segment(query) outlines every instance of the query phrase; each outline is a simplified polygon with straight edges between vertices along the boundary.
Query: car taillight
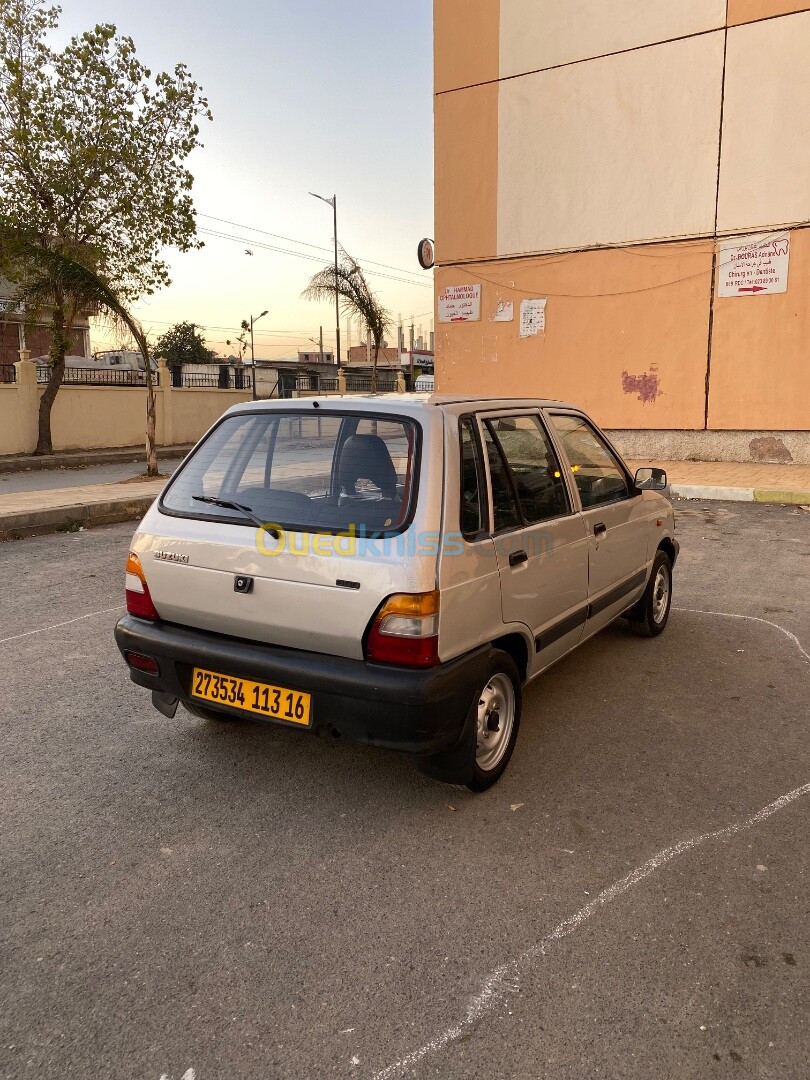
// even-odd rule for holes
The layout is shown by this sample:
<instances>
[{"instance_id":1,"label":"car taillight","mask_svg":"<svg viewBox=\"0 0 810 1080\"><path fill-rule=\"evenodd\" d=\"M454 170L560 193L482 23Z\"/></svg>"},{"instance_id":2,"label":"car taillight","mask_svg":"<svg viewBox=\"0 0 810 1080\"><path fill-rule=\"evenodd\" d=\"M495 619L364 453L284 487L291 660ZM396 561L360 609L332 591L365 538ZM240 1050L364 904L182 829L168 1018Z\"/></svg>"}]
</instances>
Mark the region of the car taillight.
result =
<instances>
[{"instance_id":1,"label":"car taillight","mask_svg":"<svg viewBox=\"0 0 810 1080\"><path fill-rule=\"evenodd\" d=\"M374 662L417 667L432 667L439 663L438 648L439 614L439 592L415 594L396 594L385 601L376 616L369 632L366 649L367 660Z\"/></svg>"},{"instance_id":2,"label":"car taillight","mask_svg":"<svg viewBox=\"0 0 810 1080\"><path fill-rule=\"evenodd\" d=\"M126 568L126 604L128 613L143 619L154 621L160 617L153 603L139 557L134 553L130 553Z\"/></svg>"}]
</instances>

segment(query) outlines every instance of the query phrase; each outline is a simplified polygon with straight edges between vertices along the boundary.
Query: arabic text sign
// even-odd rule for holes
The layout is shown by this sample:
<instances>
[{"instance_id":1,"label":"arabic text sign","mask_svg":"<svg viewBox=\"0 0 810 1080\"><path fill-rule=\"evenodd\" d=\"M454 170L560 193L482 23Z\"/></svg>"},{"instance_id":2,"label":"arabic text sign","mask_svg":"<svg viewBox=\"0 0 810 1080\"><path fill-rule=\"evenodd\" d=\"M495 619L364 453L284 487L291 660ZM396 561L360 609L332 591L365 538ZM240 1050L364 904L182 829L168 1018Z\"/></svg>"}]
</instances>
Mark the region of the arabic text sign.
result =
<instances>
[{"instance_id":1,"label":"arabic text sign","mask_svg":"<svg viewBox=\"0 0 810 1080\"><path fill-rule=\"evenodd\" d=\"M543 299L526 299L520 302L520 328L519 332L521 339L544 333L545 329L545 312L547 300Z\"/></svg>"},{"instance_id":2,"label":"arabic text sign","mask_svg":"<svg viewBox=\"0 0 810 1080\"><path fill-rule=\"evenodd\" d=\"M469 285L449 286L445 288L438 298L438 321L442 323L480 321L481 289L481 284L471 284Z\"/></svg>"},{"instance_id":3,"label":"arabic text sign","mask_svg":"<svg viewBox=\"0 0 810 1080\"><path fill-rule=\"evenodd\" d=\"M25 315L25 306L17 300L6 298L0 298L0 315L10 314Z\"/></svg>"},{"instance_id":4,"label":"arabic text sign","mask_svg":"<svg viewBox=\"0 0 810 1080\"><path fill-rule=\"evenodd\" d=\"M790 249L790 233L771 233L739 239L720 241L718 263L718 297L751 296L783 293L787 292Z\"/></svg>"}]
</instances>

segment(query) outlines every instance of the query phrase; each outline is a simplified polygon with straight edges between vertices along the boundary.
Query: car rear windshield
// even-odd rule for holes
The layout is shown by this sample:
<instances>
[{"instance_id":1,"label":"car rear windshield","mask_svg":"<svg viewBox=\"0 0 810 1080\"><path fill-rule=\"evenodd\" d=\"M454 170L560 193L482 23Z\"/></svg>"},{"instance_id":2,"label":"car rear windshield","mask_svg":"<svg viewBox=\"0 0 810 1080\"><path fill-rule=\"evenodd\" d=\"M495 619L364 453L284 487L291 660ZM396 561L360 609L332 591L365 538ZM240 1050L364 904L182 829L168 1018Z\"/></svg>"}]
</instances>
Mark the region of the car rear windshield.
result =
<instances>
[{"instance_id":1,"label":"car rear windshield","mask_svg":"<svg viewBox=\"0 0 810 1080\"><path fill-rule=\"evenodd\" d=\"M255 520L299 531L339 532L354 527L358 532L375 533L396 531L408 524L417 471L417 425L410 420L369 414L264 411L229 415L210 434L173 478L159 503L164 512L203 519L256 524ZM222 506L222 502L238 503L241 509Z\"/></svg>"}]
</instances>

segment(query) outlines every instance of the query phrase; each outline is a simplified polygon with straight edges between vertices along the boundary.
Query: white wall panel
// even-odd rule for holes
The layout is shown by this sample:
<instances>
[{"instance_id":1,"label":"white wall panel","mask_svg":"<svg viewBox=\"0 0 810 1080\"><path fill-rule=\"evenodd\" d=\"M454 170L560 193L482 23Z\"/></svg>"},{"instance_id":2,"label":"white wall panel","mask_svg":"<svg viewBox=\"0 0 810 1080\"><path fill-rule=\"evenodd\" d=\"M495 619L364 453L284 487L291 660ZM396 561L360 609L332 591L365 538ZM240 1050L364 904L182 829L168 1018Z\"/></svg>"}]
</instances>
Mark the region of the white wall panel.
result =
<instances>
[{"instance_id":1,"label":"white wall panel","mask_svg":"<svg viewBox=\"0 0 810 1080\"><path fill-rule=\"evenodd\" d=\"M501 255L702 234L714 230L724 33L719 32L510 80L500 84L499 135L498 248Z\"/></svg>"},{"instance_id":2,"label":"white wall panel","mask_svg":"<svg viewBox=\"0 0 810 1080\"><path fill-rule=\"evenodd\" d=\"M733 28L729 32L718 228L723 231L810 220L810 11Z\"/></svg>"},{"instance_id":3,"label":"white wall panel","mask_svg":"<svg viewBox=\"0 0 810 1080\"><path fill-rule=\"evenodd\" d=\"M725 23L726 0L501 0L500 69L501 78L656 43L723 27Z\"/></svg>"}]
</instances>

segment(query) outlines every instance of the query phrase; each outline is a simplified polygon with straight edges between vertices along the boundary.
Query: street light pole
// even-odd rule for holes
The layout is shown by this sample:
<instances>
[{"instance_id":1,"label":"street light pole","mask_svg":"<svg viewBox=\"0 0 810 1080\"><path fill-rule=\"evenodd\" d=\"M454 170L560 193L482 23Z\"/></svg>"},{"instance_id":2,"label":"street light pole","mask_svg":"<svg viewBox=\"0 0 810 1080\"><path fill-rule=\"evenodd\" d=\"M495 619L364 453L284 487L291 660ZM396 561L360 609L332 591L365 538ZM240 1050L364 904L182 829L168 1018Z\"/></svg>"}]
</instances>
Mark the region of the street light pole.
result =
<instances>
[{"instance_id":1,"label":"street light pole","mask_svg":"<svg viewBox=\"0 0 810 1080\"><path fill-rule=\"evenodd\" d=\"M251 315L250 320L250 336L251 358L252 380L252 397L253 401L257 401L257 387L254 344L254 337L253 328L256 321L268 314L268 310L266 310L255 317Z\"/></svg>"},{"instance_id":2,"label":"street light pole","mask_svg":"<svg viewBox=\"0 0 810 1080\"><path fill-rule=\"evenodd\" d=\"M337 207L336 194L331 199L309 192L312 196L332 206L333 210L334 240L335 297L336 321L336 354L337 368L341 368L340 310L340 297L338 283L339 261L337 227Z\"/></svg>"}]
</instances>

